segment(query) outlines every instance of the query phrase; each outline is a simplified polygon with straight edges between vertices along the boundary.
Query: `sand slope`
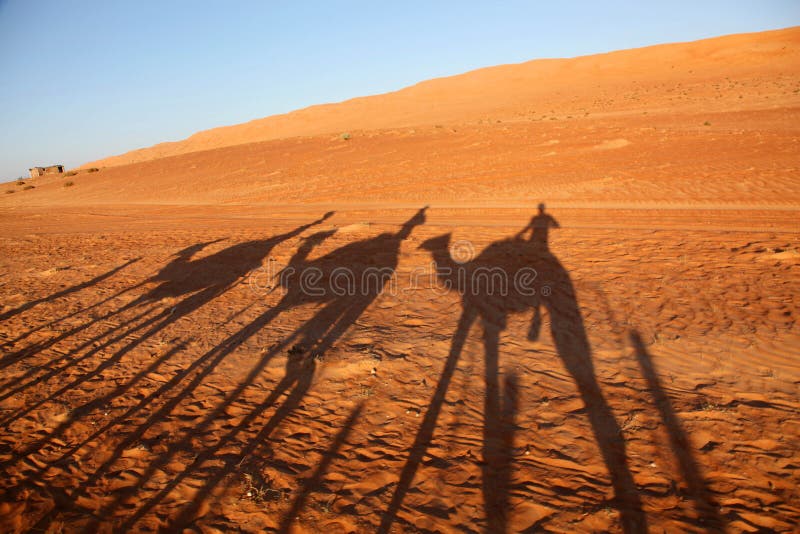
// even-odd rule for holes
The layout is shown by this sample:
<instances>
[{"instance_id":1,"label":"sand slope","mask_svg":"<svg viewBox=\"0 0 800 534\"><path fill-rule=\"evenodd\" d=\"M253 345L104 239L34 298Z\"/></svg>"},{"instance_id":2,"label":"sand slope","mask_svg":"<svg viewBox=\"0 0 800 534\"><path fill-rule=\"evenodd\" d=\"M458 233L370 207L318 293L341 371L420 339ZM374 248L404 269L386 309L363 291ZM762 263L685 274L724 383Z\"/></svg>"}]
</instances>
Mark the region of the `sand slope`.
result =
<instances>
[{"instance_id":1,"label":"sand slope","mask_svg":"<svg viewBox=\"0 0 800 534\"><path fill-rule=\"evenodd\" d=\"M797 93L773 90L772 84L796 80L800 64L800 27L783 30L723 37L688 43L663 45L569 59L536 60L520 64L486 68L460 75L427 81L389 94L358 98L341 103L316 106L243 124L202 131L182 141L167 143L90 163L84 167L114 166L203 150L281 138L399 127L484 121L532 119L536 117L635 112L643 109L642 101L648 102L650 113L666 106L672 110L710 112L751 107L755 98L759 107L772 107L789 101L797 104Z\"/></svg>"},{"instance_id":2,"label":"sand slope","mask_svg":"<svg viewBox=\"0 0 800 534\"><path fill-rule=\"evenodd\" d=\"M322 204L332 207L377 205L492 206L533 207L541 198L561 207L719 208L730 207L781 209L797 207L800 188L800 29L735 36L564 60L548 60L488 69L446 79L435 80L398 92L200 133L186 141L89 164L75 176L50 176L30 181L35 190L9 184L0 199L1 206L137 204ZM348 141L340 137L344 129L352 134Z\"/></svg>"}]
</instances>

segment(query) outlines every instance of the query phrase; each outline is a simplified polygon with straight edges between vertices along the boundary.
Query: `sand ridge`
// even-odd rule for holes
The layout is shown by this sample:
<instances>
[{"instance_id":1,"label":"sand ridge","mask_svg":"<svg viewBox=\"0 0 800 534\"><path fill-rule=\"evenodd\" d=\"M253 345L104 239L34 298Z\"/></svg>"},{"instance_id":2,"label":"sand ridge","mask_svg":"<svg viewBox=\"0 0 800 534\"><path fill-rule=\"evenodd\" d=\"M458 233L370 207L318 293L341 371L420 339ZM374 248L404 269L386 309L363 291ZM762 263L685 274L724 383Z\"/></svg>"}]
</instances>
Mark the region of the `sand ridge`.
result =
<instances>
[{"instance_id":1,"label":"sand ridge","mask_svg":"<svg viewBox=\"0 0 800 534\"><path fill-rule=\"evenodd\" d=\"M341 103L315 106L285 114L200 132L182 141L166 143L89 163L83 167L113 166L222 147L283 138L391 128L505 121L547 119L555 117L641 113L643 100L651 106L650 111L711 112L722 109L739 108L746 102L756 101L761 108L789 101L797 104L797 93L776 91L782 84L794 85L800 65L800 28L788 28L783 30L727 36L688 43L669 44L574 58L536 60L525 63L486 68L455 76L426 81L388 94L357 98Z\"/></svg>"}]
</instances>

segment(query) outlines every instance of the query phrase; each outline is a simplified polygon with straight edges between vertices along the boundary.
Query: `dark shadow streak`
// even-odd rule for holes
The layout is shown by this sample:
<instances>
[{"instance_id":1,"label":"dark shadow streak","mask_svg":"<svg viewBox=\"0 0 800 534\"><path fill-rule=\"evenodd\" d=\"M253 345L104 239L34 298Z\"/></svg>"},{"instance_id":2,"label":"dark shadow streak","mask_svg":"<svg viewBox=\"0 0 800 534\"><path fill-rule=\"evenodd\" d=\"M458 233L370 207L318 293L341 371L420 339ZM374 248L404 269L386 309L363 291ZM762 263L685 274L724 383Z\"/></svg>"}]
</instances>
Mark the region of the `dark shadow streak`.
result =
<instances>
[{"instance_id":1,"label":"dark shadow streak","mask_svg":"<svg viewBox=\"0 0 800 534\"><path fill-rule=\"evenodd\" d=\"M378 531L382 533L388 533L391 526L410 487L414 477L431 441L447 392L471 326L477 315L476 311L464 309L461 315L451 343L451 348L435 390L414 441L409 450L409 456L402 471L396 488L389 506L383 515Z\"/></svg>"},{"instance_id":2,"label":"dark shadow streak","mask_svg":"<svg viewBox=\"0 0 800 534\"><path fill-rule=\"evenodd\" d=\"M112 276L121 270L134 263L142 258L134 258L108 271L89 280L62 290L51 295L30 301L16 308L0 314L0 321L4 321L18 314L26 311L40 304L53 301L64 297L71 294L93 286Z\"/></svg>"},{"instance_id":3,"label":"dark shadow streak","mask_svg":"<svg viewBox=\"0 0 800 534\"><path fill-rule=\"evenodd\" d=\"M301 338L299 353L288 357L286 374L264 401L250 411L245 418L214 445L200 452L194 462L131 515L120 528L129 529L185 478L201 470L203 462L232 440L291 388L288 396L272 417L259 432L242 450L242 460L253 452L299 404L310 386L317 356L331 347L380 293L397 266L400 245L415 226L424 223L424 208L403 225L399 232L382 234L376 237L347 245L315 260L306 261L310 248L332 233L326 232L309 237L291 260L289 266L296 269L315 267L328 275L336 268L348 265L357 275L368 268L377 270L383 274L364 294L334 294L329 290L320 294L304 290L299 286L290 284L285 295L279 303L213 349L203 359L213 356L214 362L219 361L271 322L275 317L298 304L310 302L327 302L324 308L304 325L265 353L240 384L206 417L187 434L171 445L170 450L146 468L140 479L144 484L158 468L168 463L174 454L188 446L192 437L205 429L252 384L270 360L297 338ZM194 512L229 470L223 467L212 474L197 494L193 502L171 524L170 528L174 529L191 521ZM119 504L118 499L101 510L100 517L112 514ZM351 264L354 258L367 260L367 264ZM109 468L112 463L106 462L101 470ZM114 458L121 452L118 446ZM91 480L100 478L98 472Z\"/></svg>"},{"instance_id":4,"label":"dark shadow streak","mask_svg":"<svg viewBox=\"0 0 800 534\"><path fill-rule=\"evenodd\" d=\"M324 454L320 462L312 476L303 481L299 493L295 498L289 510L285 513L278 530L279 533L288 533L292 522L296 516L303 507L310 494L318 487L326 473L330 465L346 440L360 415L364 406L364 402L360 402L355 408L343 426L339 431L328 449Z\"/></svg>"},{"instance_id":5,"label":"dark shadow streak","mask_svg":"<svg viewBox=\"0 0 800 534\"><path fill-rule=\"evenodd\" d=\"M486 423L484 427L483 448L482 485L489 532L505 532L508 528L513 456L515 428L515 418L518 411L518 376L512 372L505 378L502 392L497 383L498 372L490 377L487 364L487 392L485 403Z\"/></svg>"},{"instance_id":6,"label":"dark shadow streak","mask_svg":"<svg viewBox=\"0 0 800 534\"><path fill-rule=\"evenodd\" d=\"M703 477L702 472L691 451L691 445L681 422L676 413L668 396L663 388L651 356L647 351L638 332L632 330L629 335L636 354L637 360L651 395L668 432L671 448L678 461L682 475L688 487L689 496L693 500L701 522L710 532L724 532L726 528L725 521L719 513L719 505L710 491Z\"/></svg>"},{"instance_id":7,"label":"dark shadow streak","mask_svg":"<svg viewBox=\"0 0 800 534\"><path fill-rule=\"evenodd\" d=\"M513 238L491 243L477 258L457 264L449 255L450 233L428 240L421 247L431 251L440 277L448 288L458 290L462 300L462 312L439 383L415 439L391 501L381 520L379 532L388 533L430 443L445 396L471 325L479 317L483 330L485 355L484 458L483 492L488 526L491 532L505 532L508 527L506 513L508 498L508 458L496 453L489 442L501 431L496 422L499 417L498 358L499 333L505 329L508 315L533 308L534 312L528 337L534 340L541 326L540 306L549 311L551 333L558 355L575 382L586 409L593 433L610 476L615 495L614 506L620 510L622 527L625 532L646 532L647 524L638 492L628 465L622 432L602 392L595 376L590 347L572 283L567 271L550 251L547 240L549 228L557 228L558 224L541 206L530 224ZM505 291L493 286L490 272L498 269L516 280L516 273L533 267L537 274L534 291L522 291L516 283ZM521 239L531 229L531 240ZM481 278L478 273L490 276Z\"/></svg>"}]
</instances>

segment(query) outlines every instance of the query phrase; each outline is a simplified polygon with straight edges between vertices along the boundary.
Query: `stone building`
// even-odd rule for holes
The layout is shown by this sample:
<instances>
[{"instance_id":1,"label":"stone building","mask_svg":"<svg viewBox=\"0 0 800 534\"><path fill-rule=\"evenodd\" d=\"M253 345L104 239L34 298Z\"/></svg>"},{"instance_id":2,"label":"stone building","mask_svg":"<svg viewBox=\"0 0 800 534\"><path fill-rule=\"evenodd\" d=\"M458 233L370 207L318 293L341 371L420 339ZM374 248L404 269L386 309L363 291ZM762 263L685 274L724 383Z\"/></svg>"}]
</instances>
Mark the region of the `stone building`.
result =
<instances>
[{"instance_id":1,"label":"stone building","mask_svg":"<svg viewBox=\"0 0 800 534\"><path fill-rule=\"evenodd\" d=\"M47 174L56 174L63 173L64 171L63 165L53 165L45 167L34 167L29 169L30 177L33 178Z\"/></svg>"}]
</instances>

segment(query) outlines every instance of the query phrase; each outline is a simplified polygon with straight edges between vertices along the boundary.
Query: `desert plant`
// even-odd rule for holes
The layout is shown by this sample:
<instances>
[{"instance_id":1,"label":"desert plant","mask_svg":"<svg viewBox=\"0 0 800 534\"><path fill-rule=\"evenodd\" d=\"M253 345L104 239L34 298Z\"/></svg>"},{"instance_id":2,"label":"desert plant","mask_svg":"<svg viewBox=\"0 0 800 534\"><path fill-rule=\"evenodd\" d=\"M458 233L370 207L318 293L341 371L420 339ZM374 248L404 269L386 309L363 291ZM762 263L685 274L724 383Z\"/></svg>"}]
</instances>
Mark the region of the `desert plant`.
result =
<instances>
[{"instance_id":1,"label":"desert plant","mask_svg":"<svg viewBox=\"0 0 800 534\"><path fill-rule=\"evenodd\" d=\"M709 121L705 121L704 124L704 126L710 126L711 124Z\"/></svg>"},{"instance_id":2,"label":"desert plant","mask_svg":"<svg viewBox=\"0 0 800 534\"><path fill-rule=\"evenodd\" d=\"M74 182L72 181L68 181L64 183L64 187L70 187L74 186Z\"/></svg>"},{"instance_id":3,"label":"desert plant","mask_svg":"<svg viewBox=\"0 0 800 534\"><path fill-rule=\"evenodd\" d=\"M74 176L77 174L77 171L72 170L74 171L69 171L65 173L66 178L67 177Z\"/></svg>"},{"instance_id":4,"label":"desert plant","mask_svg":"<svg viewBox=\"0 0 800 534\"><path fill-rule=\"evenodd\" d=\"M244 479L243 488L244 497L256 503L282 500L280 499L284 496L283 491L273 488L274 482L269 478L265 478L256 472L246 472L242 474Z\"/></svg>"},{"instance_id":5,"label":"desert plant","mask_svg":"<svg viewBox=\"0 0 800 534\"><path fill-rule=\"evenodd\" d=\"M6 189L6 194L11 194L15 192L15 190L11 189L7 190Z\"/></svg>"},{"instance_id":6,"label":"desert plant","mask_svg":"<svg viewBox=\"0 0 800 534\"><path fill-rule=\"evenodd\" d=\"M21 186L25 185L25 181L21 179L18 179L16 183L17 186Z\"/></svg>"},{"instance_id":7,"label":"desert plant","mask_svg":"<svg viewBox=\"0 0 800 534\"><path fill-rule=\"evenodd\" d=\"M87 172L91 173L93 172L97 172L101 169L94 167L87 169Z\"/></svg>"},{"instance_id":8,"label":"desert plant","mask_svg":"<svg viewBox=\"0 0 800 534\"><path fill-rule=\"evenodd\" d=\"M23 190L30 190L35 188L35 186L31 185L25 185L27 186L23 187Z\"/></svg>"},{"instance_id":9,"label":"desert plant","mask_svg":"<svg viewBox=\"0 0 800 534\"><path fill-rule=\"evenodd\" d=\"M342 133L340 137L341 137L341 139L346 141L350 140L352 136L351 135L350 133Z\"/></svg>"}]
</instances>

